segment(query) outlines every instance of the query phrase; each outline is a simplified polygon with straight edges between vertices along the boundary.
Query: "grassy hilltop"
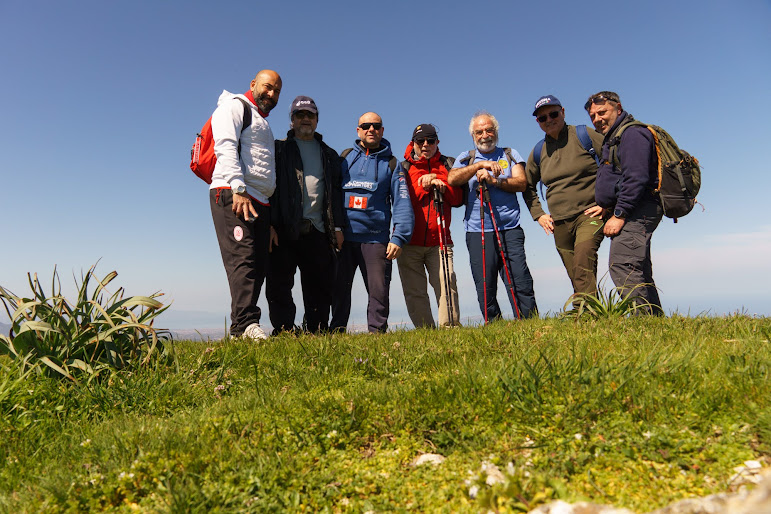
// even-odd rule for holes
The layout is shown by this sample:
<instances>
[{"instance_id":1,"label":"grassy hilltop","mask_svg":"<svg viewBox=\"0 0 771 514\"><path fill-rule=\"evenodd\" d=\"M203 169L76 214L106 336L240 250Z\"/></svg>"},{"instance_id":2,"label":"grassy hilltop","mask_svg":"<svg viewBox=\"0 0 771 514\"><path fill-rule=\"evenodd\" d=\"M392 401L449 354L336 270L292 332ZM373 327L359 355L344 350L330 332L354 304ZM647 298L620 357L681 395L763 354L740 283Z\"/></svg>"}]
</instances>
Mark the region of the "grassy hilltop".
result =
<instances>
[{"instance_id":1,"label":"grassy hilltop","mask_svg":"<svg viewBox=\"0 0 771 514\"><path fill-rule=\"evenodd\" d=\"M174 342L176 359L77 383L23 371L7 357L0 357L0 511L81 511L85 510L229 512L298 511L317 512L406 511L523 511L553 499L588 500L647 511L683 498L727 490L736 465L771 455L771 319L736 316L720 318L610 318L580 321L549 319L495 323L486 327L395 332L384 335L282 336L260 344L234 341ZM445 456L442 464L414 466L413 461L424 452ZM483 466L500 469L499 482L489 486Z\"/></svg>"}]
</instances>

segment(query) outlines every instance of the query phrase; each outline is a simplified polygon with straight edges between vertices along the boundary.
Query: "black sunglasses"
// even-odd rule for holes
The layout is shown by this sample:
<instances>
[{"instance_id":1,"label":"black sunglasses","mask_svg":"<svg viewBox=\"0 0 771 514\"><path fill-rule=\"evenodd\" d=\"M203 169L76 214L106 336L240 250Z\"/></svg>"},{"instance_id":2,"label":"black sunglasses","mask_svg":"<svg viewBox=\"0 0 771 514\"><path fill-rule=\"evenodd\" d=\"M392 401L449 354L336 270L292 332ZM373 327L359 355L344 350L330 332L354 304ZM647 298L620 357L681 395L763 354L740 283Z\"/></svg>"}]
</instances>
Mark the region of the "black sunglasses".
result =
<instances>
[{"instance_id":1,"label":"black sunglasses","mask_svg":"<svg viewBox=\"0 0 771 514\"><path fill-rule=\"evenodd\" d=\"M608 101L616 103L620 103L620 99L617 97L612 97L599 94L592 97L585 103L584 107L587 112L592 104L602 104Z\"/></svg>"},{"instance_id":2,"label":"black sunglasses","mask_svg":"<svg viewBox=\"0 0 771 514\"><path fill-rule=\"evenodd\" d=\"M435 138L421 138L419 139L415 139L414 141L417 145L421 146L426 142L430 145L432 145L436 143L437 139Z\"/></svg>"},{"instance_id":3,"label":"black sunglasses","mask_svg":"<svg viewBox=\"0 0 771 514\"><path fill-rule=\"evenodd\" d=\"M381 129L382 127L382 123L374 122L375 123L369 122L364 122L359 125L359 128L365 131L369 130L370 128L374 128L376 131Z\"/></svg>"},{"instance_id":4,"label":"black sunglasses","mask_svg":"<svg viewBox=\"0 0 771 514\"><path fill-rule=\"evenodd\" d=\"M303 110L299 110L301 111L295 111L293 114L294 117L298 119L305 119L303 118L314 119L316 116L316 114L309 111Z\"/></svg>"},{"instance_id":5,"label":"black sunglasses","mask_svg":"<svg viewBox=\"0 0 771 514\"><path fill-rule=\"evenodd\" d=\"M560 111L552 111L547 114L541 115L536 118L539 123L543 123L544 122L549 118L554 119L558 118Z\"/></svg>"}]
</instances>

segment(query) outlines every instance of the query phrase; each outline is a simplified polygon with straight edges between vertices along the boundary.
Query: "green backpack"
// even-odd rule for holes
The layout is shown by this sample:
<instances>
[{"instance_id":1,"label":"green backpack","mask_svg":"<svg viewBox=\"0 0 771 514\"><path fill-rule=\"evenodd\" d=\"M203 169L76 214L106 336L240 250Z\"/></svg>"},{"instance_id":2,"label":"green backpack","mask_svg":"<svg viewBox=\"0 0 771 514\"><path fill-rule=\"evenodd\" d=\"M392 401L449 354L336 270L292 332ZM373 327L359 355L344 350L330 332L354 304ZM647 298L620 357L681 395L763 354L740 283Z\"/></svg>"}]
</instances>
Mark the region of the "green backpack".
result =
<instances>
[{"instance_id":1,"label":"green backpack","mask_svg":"<svg viewBox=\"0 0 771 514\"><path fill-rule=\"evenodd\" d=\"M631 126L639 126L644 127L652 133L657 154L658 182L655 191L659 196L664 214L676 223L677 219L690 213L696 202L696 197L701 187L701 172L698 159L692 156L687 152L680 149L672 137L661 127L634 120L620 127L610 143L609 161L620 167L617 151L617 147L624 130Z\"/></svg>"}]
</instances>

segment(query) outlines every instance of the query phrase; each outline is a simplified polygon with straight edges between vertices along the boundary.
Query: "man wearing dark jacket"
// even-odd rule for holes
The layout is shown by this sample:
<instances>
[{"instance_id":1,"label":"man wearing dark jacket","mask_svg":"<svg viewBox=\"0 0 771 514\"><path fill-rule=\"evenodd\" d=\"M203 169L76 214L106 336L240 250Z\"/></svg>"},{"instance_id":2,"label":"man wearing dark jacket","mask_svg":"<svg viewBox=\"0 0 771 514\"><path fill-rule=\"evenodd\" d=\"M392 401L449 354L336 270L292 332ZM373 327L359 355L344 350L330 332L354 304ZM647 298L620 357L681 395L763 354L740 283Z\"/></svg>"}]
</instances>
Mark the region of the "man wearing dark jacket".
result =
<instances>
[{"instance_id":1,"label":"man wearing dark jacket","mask_svg":"<svg viewBox=\"0 0 771 514\"><path fill-rule=\"evenodd\" d=\"M321 134L317 133L318 109L313 99L299 95L292 103L290 109L291 128L286 139L275 141L277 182L275 192L270 200L271 210L270 257L266 291L271 322L275 333L293 330L296 310L292 295L295 271L300 269L304 308L304 330L315 333L328 329L334 271L334 250L343 247L343 221L340 159L337 153L323 142Z\"/></svg>"},{"instance_id":2,"label":"man wearing dark jacket","mask_svg":"<svg viewBox=\"0 0 771 514\"><path fill-rule=\"evenodd\" d=\"M624 111L618 94L608 91L603 91L590 97L585 107L597 131L604 135L601 164L597 173L595 192L597 204L612 213L604 224L604 234L611 238L609 265L612 280L623 296L631 294L642 312L658 315L664 314L653 278L651 256L651 237L661 220L663 212L658 196L654 191L657 183L657 157L652 133L644 127L634 126L625 129L620 138L616 135L624 125L635 120L630 114Z\"/></svg>"}]
</instances>

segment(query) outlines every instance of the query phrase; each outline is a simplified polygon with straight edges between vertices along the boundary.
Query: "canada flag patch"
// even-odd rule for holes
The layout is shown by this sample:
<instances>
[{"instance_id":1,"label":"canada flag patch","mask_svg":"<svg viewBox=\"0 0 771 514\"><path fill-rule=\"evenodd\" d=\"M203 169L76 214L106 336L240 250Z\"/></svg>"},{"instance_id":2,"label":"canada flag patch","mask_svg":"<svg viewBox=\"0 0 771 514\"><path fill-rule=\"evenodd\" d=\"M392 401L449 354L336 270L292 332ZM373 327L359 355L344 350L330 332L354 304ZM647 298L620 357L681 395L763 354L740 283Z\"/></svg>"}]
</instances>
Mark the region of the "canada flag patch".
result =
<instances>
[{"instance_id":1,"label":"canada flag patch","mask_svg":"<svg viewBox=\"0 0 771 514\"><path fill-rule=\"evenodd\" d=\"M367 198L360 196L351 196L349 199L348 207L354 209L367 209Z\"/></svg>"}]
</instances>

